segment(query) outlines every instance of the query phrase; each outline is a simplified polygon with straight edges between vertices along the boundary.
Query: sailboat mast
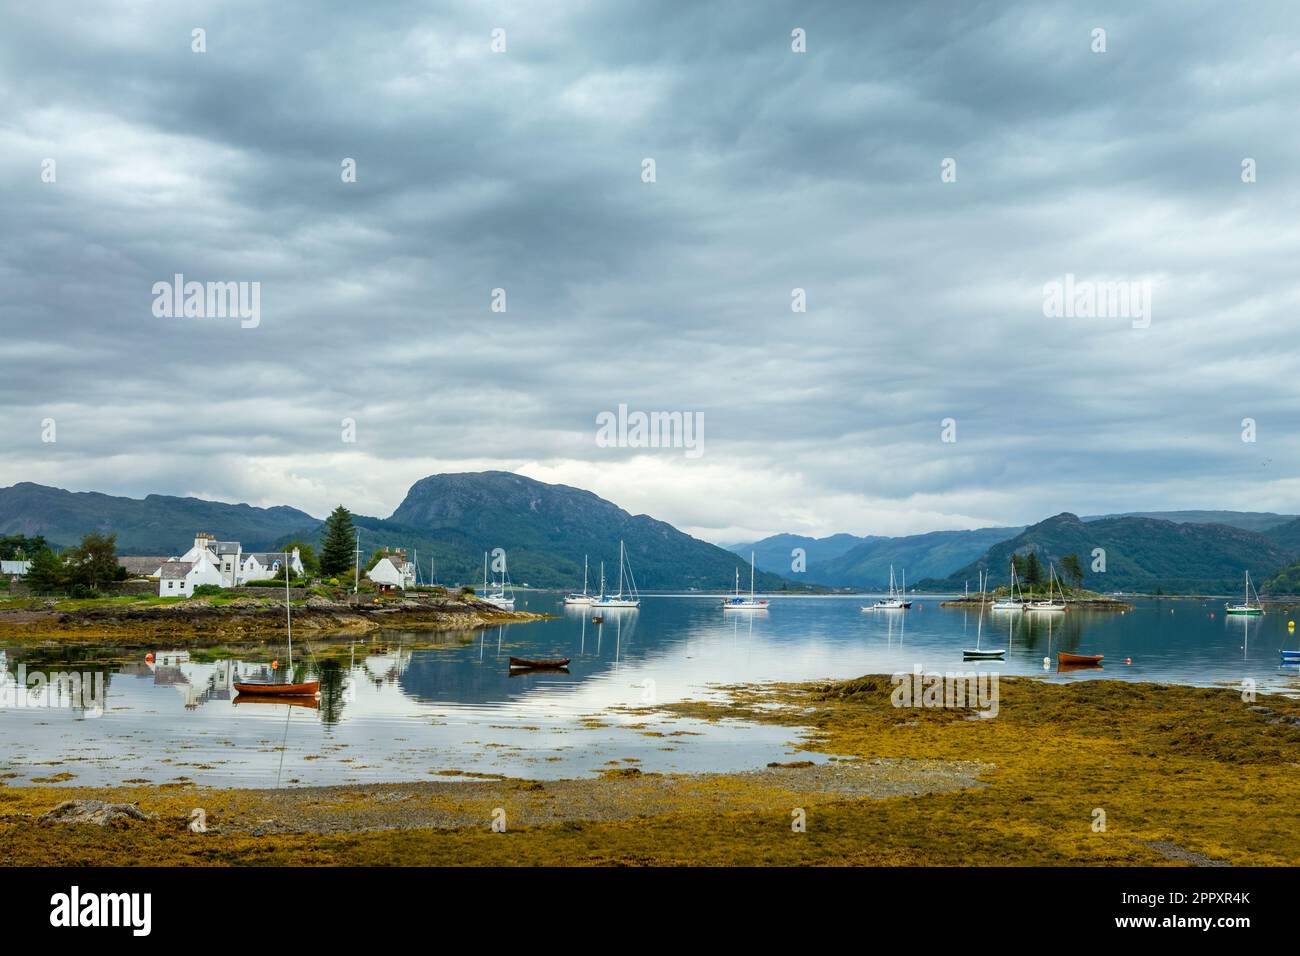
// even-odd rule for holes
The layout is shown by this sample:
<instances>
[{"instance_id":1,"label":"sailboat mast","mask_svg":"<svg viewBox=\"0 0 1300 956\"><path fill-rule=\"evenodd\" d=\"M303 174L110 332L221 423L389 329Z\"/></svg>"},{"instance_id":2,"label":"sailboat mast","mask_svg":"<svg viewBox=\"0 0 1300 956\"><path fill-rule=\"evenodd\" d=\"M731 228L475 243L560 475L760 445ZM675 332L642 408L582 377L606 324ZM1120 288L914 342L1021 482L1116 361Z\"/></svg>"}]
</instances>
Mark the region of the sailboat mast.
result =
<instances>
[{"instance_id":1,"label":"sailboat mast","mask_svg":"<svg viewBox=\"0 0 1300 956\"><path fill-rule=\"evenodd\" d=\"M584 554L584 582L583 595L585 598L588 594L588 556Z\"/></svg>"},{"instance_id":2,"label":"sailboat mast","mask_svg":"<svg viewBox=\"0 0 1300 956\"><path fill-rule=\"evenodd\" d=\"M754 597L755 577L755 559L753 550L751 552L751 586L750 595L751 601Z\"/></svg>"},{"instance_id":3,"label":"sailboat mast","mask_svg":"<svg viewBox=\"0 0 1300 956\"><path fill-rule=\"evenodd\" d=\"M290 671L289 676L292 680L292 644L291 611L289 581L289 570L287 557L286 553L285 568L286 600L286 621L288 641L288 658Z\"/></svg>"}]
</instances>

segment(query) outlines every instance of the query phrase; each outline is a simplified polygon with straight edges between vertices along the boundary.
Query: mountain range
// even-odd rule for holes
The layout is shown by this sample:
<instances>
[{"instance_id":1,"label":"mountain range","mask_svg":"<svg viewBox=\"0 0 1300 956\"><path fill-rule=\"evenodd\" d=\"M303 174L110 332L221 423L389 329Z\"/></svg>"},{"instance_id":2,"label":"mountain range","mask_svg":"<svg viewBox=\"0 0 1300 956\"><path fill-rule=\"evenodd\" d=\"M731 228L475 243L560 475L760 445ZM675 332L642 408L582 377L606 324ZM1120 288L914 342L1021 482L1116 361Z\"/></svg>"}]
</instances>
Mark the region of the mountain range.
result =
<instances>
[{"instance_id":1,"label":"mountain range","mask_svg":"<svg viewBox=\"0 0 1300 956\"><path fill-rule=\"evenodd\" d=\"M888 584L891 565L900 577L905 573L909 581L914 582L923 578L943 576L979 557L995 544L1015 536L1022 528L988 528L970 531L941 531L900 537L837 535L819 539L790 534L775 535L750 544L735 544L729 549L746 558L754 551L757 567L800 581L808 581L827 586L872 589ZM804 549L806 567L802 573L794 569L795 548Z\"/></svg>"},{"instance_id":2,"label":"mountain range","mask_svg":"<svg viewBox=\"0 0 1300 956\"><path fill-rule=\"evenodd\" d=\"M990 569L994 583L1005 583L1010 554L1036 550L1046 562L1077 552L1085 568L1088 586L1101 590L1163 590L1170 593L1235 590L1249 567L1260 582L1300 552L1300 517L1273 512L1195 511L1143 512L1049 519L1029 527L993 527L967 531L943 531L897 537L838 535L820 539L782 533L752 543L734 544L730 549L746 558L753 550L759 568L827 586L876 589L887 585L891 566L900 577L905 569L909 584L931 590L960 590L983 569ZM1090 570L1095 546L1118 556L1118 564L1108 559L1106 577ZM792 548L805 548L805 573L792 572ZM1198 554L1188 553L1189 540L1204 549Z\"/></svg>"},{"instance_id":3,"label":"mountain range","mask_svg":"<svg viewBox=\"0 0 1300 956\"><path fill-rule=\"evenodd\" d=\"M415 483L389 518L353 515L361 534L362 560L379 546L402 547L419 560L422 580L472 584L481 582L484 552L504 547L512 581L538 587L581 588L584 556L590 556L590 588L599 587L599 565L603 559L612 591L617 584L619 541L623 539L636 584L643 589L730 588L739 569L748 582L746 564L726 550L693 537L647 515L633 515L590 492L569 486L548 484L507 472L432 475ZM246 550L268 550L296 540L319 542L323 521L295 508L261 508L195 499L153 495L140 499L68 491L22 482L0 490L0 534L42 534L59 548L75 544L86 531L117 533L119 554L177 555L189 548L197 531L211 532L221 540L240 540ZM763 590L781 590L790 584L779 576L760 572L757 583Z\"/></svg>"},{"instance_id":4,"label":"mountain range","mask_svg":"<svg viewBox=\"0 0 1300 956\"><path fill-rule=\"evenodd\" d=\"M60 548L77 544L83 534L91 532L116 533L119 553L126 555L169 555L182 553L192 545L194 532L206 530L219 531L222 539L242 541L246 550L268 550L289 534L318 520L305 512L286 506L263 508L242 504L230 504L189 497L151 495L139 500L91 492L77 492L26 482L0 489L0 534L44 535L49 543Z\"/></svg>"},{"instance_id":5,"label":"mountain range","mask_svg":"<svg viewBox=\"0 0 1300 956\"><path fill-rule=\"evenodd\" d=\"M1011 554L1035 551L1045 563L1076 553L1085 569L1085 585L1095 590L1236 593L1247 569L1258 582L1292 580L1281 572L1300 555L1300 517L1271 513L1211 511L1152 512L1080 517L1065 512L1027 527L996 527L892 537L839 534L823 538L784 534L725 549L697 539L647 515L634 515L586 490L536 481L507 471L433 475L416 482L388 518L354 515L364 557L380 546L402 547L418 559L422 578L448 584L481 582L484 551L505 548L512 581L537 587L580 588L584 555L590 559L590 589L598 589L601 560L612 589L618 573L618 543L623 539L638 586L644 590L730 589L738 570L745 585L749 553L755 552L759 589L769 591L804 585L873 589L888 583L890 564L914 586L930 590L959 590L987 569L995 584L1005 582ZM323 521L287 505L267 508L156 494L136 499L60 489L24 482L0 490L0 534L44 535L56 547L70 546L89 530L117 534L120 554L178 555L187 549L198 530L243 543L246 550L269 550L296 540L319 542ZM1105 571L1094 570L1093 550L1105 550ZM801 571L794 561L794 549L803 549L806 564Z\"/></svg>"},{"instance_id":6,"label":"mountain range","mask_svg":"<svg viewBox=\"0 0 1300 956\"><path fill-rule=\"evenodd\" d=\"M1296 559L1300 537L1300 519L1293 519L1260 532L1221 523L1201 523L1132 516L1102 518L1086 521L1064 512L1029 527L1011 539L993 545L984 555L946 576L917 582L925 590L961 590L967 582L974 582L981 571L988 571L992 585L1008 584L1011 554L1037 553L1041 563L1055 563L1059 571L1062 557L1077 554L1084 571L1084 586L1092 590L1179 593L1237 593L1248 570L1259 583Z\"/></svg>"}]
</instances>

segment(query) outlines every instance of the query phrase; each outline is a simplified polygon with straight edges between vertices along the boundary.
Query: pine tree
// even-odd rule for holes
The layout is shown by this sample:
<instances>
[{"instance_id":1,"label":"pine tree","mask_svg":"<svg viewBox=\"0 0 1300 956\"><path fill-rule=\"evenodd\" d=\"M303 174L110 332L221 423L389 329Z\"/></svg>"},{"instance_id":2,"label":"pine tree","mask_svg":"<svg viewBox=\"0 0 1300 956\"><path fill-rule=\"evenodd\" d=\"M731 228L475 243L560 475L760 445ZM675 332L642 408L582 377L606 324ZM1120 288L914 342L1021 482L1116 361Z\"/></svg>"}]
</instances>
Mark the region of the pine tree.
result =
<instances>
[{"instance_id":1,"label":"pine tree","mask_svg":"<svg viewBox=\"0 0 1300 956\"><path fill-rule=\"evenodd\" d=\"M43 547L33 556L31 565L23 579L34 593L45 594L62 591L67 583L67 572L63 560L48 547Z\"/></svg>"},{"instance_id":2,"label":"pine tree","mask_svg":"<svg viewBox=\"0 0 1300 956\"><path fill-rule=\"evenodd\" d=\"M1076 586L1081 586L1083 582L1084 572L1077 552L1062 557L1061 561L1062 571L1075 582Z\"/></svg>"},{"instance_id":3,"label":"pine tree","mask_svg":"<svg viewBox=\"0 0 1300 956\"><path fill-rule=\"evenodd\" d=\"M319 565L321 574L327 576L336 576L352 568L355 560L355 530L350 512L340 504L327 518L323 532L323 542Z\"/></svg>"},{"instance_id":4,"label":"pine tree","mask_svg":"<svg viewBox=\"0 0 1300 956\"><path fill-rule=\"evenodd\" d=\"M1029 551L1026 557L1024 573L1024 580L1026 584L1031 586L1042 584L1043 580L1041 564L1035 551Z\"/></svg>"}]
</instances>

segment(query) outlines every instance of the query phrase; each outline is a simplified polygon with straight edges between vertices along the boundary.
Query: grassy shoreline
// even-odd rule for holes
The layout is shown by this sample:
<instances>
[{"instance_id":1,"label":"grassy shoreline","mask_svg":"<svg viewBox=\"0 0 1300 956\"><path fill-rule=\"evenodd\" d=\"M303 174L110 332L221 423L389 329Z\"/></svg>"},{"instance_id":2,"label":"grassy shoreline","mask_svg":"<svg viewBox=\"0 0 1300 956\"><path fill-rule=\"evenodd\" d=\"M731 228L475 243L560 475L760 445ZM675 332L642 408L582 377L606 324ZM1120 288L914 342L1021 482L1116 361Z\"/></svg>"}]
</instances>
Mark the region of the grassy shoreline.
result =
<instances>
[{"instance_id":1,"label":"grassy shoreline","mask_svg":"<svg viewBox=\"0 0 1300 956\"><path fill-rule=\"evenodd\" d=\"M1057 685L1026 677L1000 681L1000 711L995 719L973 719L969 710L894 709L888 676L833 683L733 687L724 703L679 703L660 710L717 720L742 719L812 729L798 746L839 756L829 769L800 763L742 774L665 776L627 771L567 782L500 779L282 790L208 790L160 785L104 789L42 786L0 786L0 865L53 865L611 864L1140 865L1295 865L1300 862L1300 833L1292 824L1300 790L1300 702L1279 696L1246 703L1237 690L1092 680ZM40 824L37 818L59 802L73 797L135 802L158 818L119 827ZM207 809L210 833L192 834L184 826L192 807ZM492 813L499 806L510 822L505 833L491 832ZM791 831L793 809L806 811L807 832ZM1106 830L1095 830L1099 810L1105 813Z\"/></svg>"}]
</instances>

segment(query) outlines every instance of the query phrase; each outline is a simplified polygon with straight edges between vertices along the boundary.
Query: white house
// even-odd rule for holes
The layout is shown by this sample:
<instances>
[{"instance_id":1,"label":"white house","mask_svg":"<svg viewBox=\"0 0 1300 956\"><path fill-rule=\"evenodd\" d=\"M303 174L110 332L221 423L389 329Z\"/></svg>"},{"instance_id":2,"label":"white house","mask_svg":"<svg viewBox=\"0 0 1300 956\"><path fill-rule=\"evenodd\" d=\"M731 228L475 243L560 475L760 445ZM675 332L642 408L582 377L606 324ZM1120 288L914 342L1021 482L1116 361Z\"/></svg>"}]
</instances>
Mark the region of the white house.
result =
<instances>
[{"instance_id":1,"label":"white house","mask_svg":"<svg viewBox=\"0 0 1300 956\"><path fill-rule=\"evenodd\" d=\"M159 595L163 597L191 597L195 587L204 584L222 585L224 581L223 575L206 554L200 554L197 561L169 561L161 565L159 579Z\"/></svg>"},{"instance_id":2,"label":"white house","mask_svg":"<svg viewBox=\"0 0 1300 956\"><path fill-rule=\"evenodd\" d=\"M416 570L414 564L409 561L404 550L400 549L386 550L384 555L367 573L367 577L378 585L397 588L404 590L414 587L416 582Z\"/></svg>"},{"instance_id":3,"label":"white house","mask_svg":"<svg viewBox=\"0 0 1300 956\"><path fill-rule=\"evenodd\" d=\"M232 587L244 584L249 581L271 579L282 576L285 562L289 563L291 576L301 576L304 572L299 550L295 547L290 553L278 552L243 553L240 542L218 541L210 534L198 532L195 536L193 546L183 555L163 563L155 576L160 576L169 563L197 563L203 558L220 572L222 586Z\"/></svg>"},{"instance_id":4,"label":"white house","mask_svg":"<svg viewBox=\"0 0 1300 956\"><path fill-rule=\"evenodd\" d=\"M239 583L250 581L283 578L285 561L289 561L290 577L300 576L304 571L299 552L296 547L291 553L251 553L242 555L240 564Z\"/></svg>"}]
</instances>

